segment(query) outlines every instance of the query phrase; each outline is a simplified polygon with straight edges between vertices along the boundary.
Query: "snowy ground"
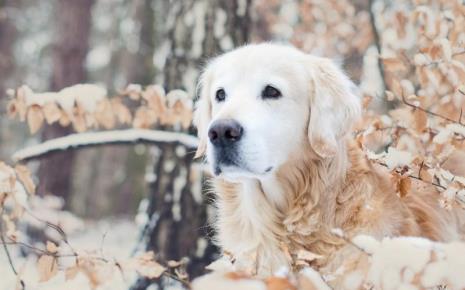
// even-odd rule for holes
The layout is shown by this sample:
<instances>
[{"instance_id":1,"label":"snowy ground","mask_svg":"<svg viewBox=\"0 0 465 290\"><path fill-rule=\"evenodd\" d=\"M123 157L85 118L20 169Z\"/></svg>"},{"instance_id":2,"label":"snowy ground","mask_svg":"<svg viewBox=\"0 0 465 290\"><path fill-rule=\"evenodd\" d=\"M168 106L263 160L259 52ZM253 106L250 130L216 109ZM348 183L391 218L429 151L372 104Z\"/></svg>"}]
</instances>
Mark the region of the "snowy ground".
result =
<instances>
[{"instance_id":1,"label":"snowy ground","mask_svg":"<svg viewBox=\"0 0 465 290\"><path fill-rule=\"evenodd\" d=\"M123 219L111 219L95 222L86 222L83 230L73 233L68 236L70 243L75 249L93 251L101 249L104 256L110 259L113 258L118 260L128 258L136 245L139 233L139 229L134 222ZM17 270L21 273L27 289L38 290L61 290L65 289L70 290L83 290L92 289L85 275L79 274L72 280L65 282L64 273L60 273L50 280L44 283L39 283L37 271L35 266L36 262L36 258L31 257L27 258L20 257L16 246L9 246L10 252L14 255L13 259ZM115 271L98 290L120 290L127 289L136 277L136 273L125 273L124 276L120 272ZM5 290L16 289L16 277L9 266L7 258L3 249L0 252L0 290Z\"/></svg>"}]
</instances>

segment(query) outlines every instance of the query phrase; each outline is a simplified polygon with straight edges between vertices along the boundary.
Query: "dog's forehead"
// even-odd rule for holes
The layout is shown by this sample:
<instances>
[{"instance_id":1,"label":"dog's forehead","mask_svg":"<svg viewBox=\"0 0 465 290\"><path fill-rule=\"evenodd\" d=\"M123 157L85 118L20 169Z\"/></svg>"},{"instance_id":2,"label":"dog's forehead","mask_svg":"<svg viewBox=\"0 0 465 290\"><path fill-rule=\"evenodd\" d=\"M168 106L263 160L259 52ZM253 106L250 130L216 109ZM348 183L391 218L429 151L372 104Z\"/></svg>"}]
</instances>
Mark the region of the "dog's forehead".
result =
<instances>
[{"instance_id":1,"label":"dog's forehead","mask_svg":"<svg viewBox=\"0 0 465 290\"><path fill-rule=\"evenodd\" d=\"M268 44L260 44L256 45L248 45L224 54L216 58L211 64L210 68L213 73L213 79L220 82L237 82L245 80L249 83L265 82L269 79L282 77L284 79L288 78L294 75L301 75L303 72L302 60L304 54L298 50L292 47L282 45Z\"/></svg>"}]
</instances>

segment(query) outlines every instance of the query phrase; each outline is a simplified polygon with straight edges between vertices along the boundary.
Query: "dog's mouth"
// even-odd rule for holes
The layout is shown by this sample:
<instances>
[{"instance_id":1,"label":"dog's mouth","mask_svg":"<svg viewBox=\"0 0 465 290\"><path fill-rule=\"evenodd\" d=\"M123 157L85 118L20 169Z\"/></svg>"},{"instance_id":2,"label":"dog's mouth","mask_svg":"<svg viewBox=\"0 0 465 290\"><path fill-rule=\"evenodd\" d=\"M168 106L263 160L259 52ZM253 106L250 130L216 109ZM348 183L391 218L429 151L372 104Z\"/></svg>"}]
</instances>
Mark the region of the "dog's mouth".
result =
<instances>
[{"instance_id":1,"label":"dog's mouth","mask_svg":"<svg viewBox=\"0 0 465 290\"><path fill-rule=\"evenodd\" d=\"M214 148L216 149L212 152L214 157L210 161L212 166L213 174L218 177L223 177L229 179L236 179L242 177L249 177L247 178L259 177L268 174L273 170L274 166L257 166L258 164L251 163L244 159L238 148Z\"/></svg>"},{"instance_id":2,"label":"dog's mouth","mask_svg":"<svg viewBox=\"0 0 465 290\"><path fill-rule=\"evenodd\" d=\"M214 165L214 174L217 176L224 175L230 173L238 173L242 171L248 171L248 168L242 164L238 161L227 156L219 156L216 161Z\"/></svg>"},{"instance_id":3,"label":"dog's mouth","mask_svg":"<svg viewBox=\"0 0 465 290\"><path fill-rule=\"evenodd\" d=\"M273 166L270 166L263 170L255 170L251 168L242 162L236 160L224 159L214 163L213 172L215 176L220 176L228 178L228 177L235 178L243 176L248 177L260 176L265 175L269 173L273 170Z\"/></svg>"}]
</instances>

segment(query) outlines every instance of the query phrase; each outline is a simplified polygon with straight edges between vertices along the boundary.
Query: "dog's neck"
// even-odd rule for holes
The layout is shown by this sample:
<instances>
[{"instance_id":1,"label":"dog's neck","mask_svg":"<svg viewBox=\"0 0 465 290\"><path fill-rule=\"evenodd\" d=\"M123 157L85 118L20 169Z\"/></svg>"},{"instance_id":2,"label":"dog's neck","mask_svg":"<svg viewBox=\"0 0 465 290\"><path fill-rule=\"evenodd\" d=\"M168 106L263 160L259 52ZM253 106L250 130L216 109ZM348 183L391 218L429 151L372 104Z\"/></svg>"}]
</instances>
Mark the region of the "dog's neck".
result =
<instances>
[{"instance_id":1,"label":"dog's neck","mask_svg":"<svg viewBox=\"0 0 465 290\"><path fill-rule=\"evenodd\" d=\"M344 143L340 143L345 147L340 149L343 154L337 156L332 159L323 160L315 158L309 149L299 156L294 156L277 171L264 178L244 180L238 183L230 183L217 178L214 183L219 197L217 202L219 217L217 222L219 243L227 250L239 256L245 249L250 251L254 248L264 257L273 257L280 249L280 245L284 243L291 249L308 248L317 253L324 254L332 251L340 242L337 238L329 233L330 228L338 226L334 219L337 205L336 201L344 188L335 188L336 184L344 187L349 165L349 155Z\"/></svg>"},{"instance_id":2,"label":"dog's neck","mask_svg":"<svg viewBox=\"0 0 465 290\"><path fill-rule=\"evenodd\" d=\"M316 156L308 146L304 146L303 154L290 156L288 161L275 172L259 179L261 188L268 201L285 213L291 206L303 198L305 202L313 202L315 207L320 203L326 204L334 200L341 188L335 188L334 185L339 184L343 184L350 166L350 158L346 142L341 142L337 155L331 158L321 159ZM325 196L318 196L311 194L325 192Z\"/></svg>"},{"instance_id":3,"label":"dog's neck","mask_svg":"<svg viewBox=\"0 0 465 290\"><path fill-rule=\"evenodd\" d=\"M259 179L258 181L261 189L269 202L281 211L285 212L289 206L289 200L286 196L286 193L278 178L276 174L271 174L266 176Z\"/></svg>"}]
</instances>

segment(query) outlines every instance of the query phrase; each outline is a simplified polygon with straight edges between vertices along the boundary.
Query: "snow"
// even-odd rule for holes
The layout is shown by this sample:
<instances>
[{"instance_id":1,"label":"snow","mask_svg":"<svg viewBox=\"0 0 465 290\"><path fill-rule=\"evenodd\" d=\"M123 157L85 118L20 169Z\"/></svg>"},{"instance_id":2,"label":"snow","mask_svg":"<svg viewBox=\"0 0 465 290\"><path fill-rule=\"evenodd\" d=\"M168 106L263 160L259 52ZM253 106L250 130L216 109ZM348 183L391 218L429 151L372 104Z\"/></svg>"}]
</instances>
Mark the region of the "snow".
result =
<instances>
[{"instance_id":1,"label":"snow","mask_svg":"<svg viewBox=\"0 0 465 290\"><path fill-rule=\"evenodd\" d=\"M458 124L456 124L452 123L454 124L449 124L445 127L441 129L437 135L433 138L433 142L437 144L444 144L449 141L449 140L453 135L454 134L458 134L462 136L465 136L465 126Z\"/></svg>"},{"instance_id":2,"label":"snow","mask_svg":"<svg viewBox=\"0 0 465 290\"><path fill-rule=\"evenodd\" d=\"M371 236L359 235L352 239L352 242L365 252L369 254L373 254L379 247L379 242Z\"/></svg>"},{"instance_id":3,"label":"snow","mask_svg":"<svg viewBox=\"0 0 465 290\"><path fill-rule=\"evenodd\" d=\"M347 289L359 289L363 281L363 279L364 277L362 272L358 271L354 271L345 277L344 282L344 287Z\"/></svg>"},{"instance_id":4,"label":"snow","mask_svg":"<svg viewBox=\"0 0 465 290\"><path fill-rule=\"evenodd\" d=\"M24 93L26 104L27 106L36 105L42 106L48 103L52 103L54 102L58 104L67 112L72 113L75 103L79 103L87 113L94 112L99 101L103 100L106 97L107 93L106 89L96 85L90 84L78 84L73 86L65 88L58 92L34 93L29 87L24 85L20 88Z\"/></svg>"},{"instance_id":5,"label":"snow","mask_svg":"<svg viewBox=\"0 0 465 290\"><path fill-rule=\"evenodd\" d=\"M234 270L234 267L230 260L230 259L225 256L222 256L222 257L214 261L208 265L206 267L207 270L226 273Z\"/></svg>"},{"instance_id":6,"label":"snow","mask_svg":"<svg viewBox=\"0 0 465 290\"><path fill-rule=\"evenodd\" d=\"M331 233L339 237L344 237L344 233L342 229L340 228L333 228L331 231Z\"/></svg>"},{"instance_id":7,"label":"snow","mask_svg":"<svg viewBox=\"0 0 465 290\"><path fill-rule=\"evenodd\" d=\"M126 130L113 130L98 132L89 132L70 135L46 141L43 143L31 146L20 150L14 153L12 157L14 161L19 161L38 157L53 151L64 150L77 147L113 143L133 143L137 141L142 141L159 143L164 142L170 143L173 142L179 142L190 148L196 148L198 144L198 138L182 133L142 129L128 129Z\"/></svg>"},{"instance_id":8,"label":"snow","mask_svg":"<svg viewBox=\"0 0 465 290\"><path fill-rule=\"evenodd\" d=\"M410 152L406 151L400 150L394 147L389 147L387 152L384 152L377 154L369 150L366 150L366 154L369 159L374 160L378 160L385 163L389 169L394 169L403 166L410 165L413 160L414 160L414 156Z\"/></svg>"},{"instance_id":9,"label":"snow","mask_svg":"<svg viewBox=\"0 0 465 290\"><path fill-rule=\"evenodd\" d=\"M372 284L377 289L417 289L418 285L424 288L437 287L438 285L447 284L453 289L463 289L465 286L465 277L462 270L465 269L465 244L457 242L447 243L442 243L434 242L424 238L410 237L384 238L381 242L369 236L361 235L354 238L352 242L359 247L365 250L370 256L370 264L366 281ZM345 283L353 285L359 284L358 277L347 277Z\"/></svg>"},{"instance_id":10,"label":"snow","mask_svg":"<svg viewBox=\"0 0 465 290\"><path fill-rule=\"evenodd\" d=\"M192 289L195 290L220 289L223 290L235 290L239 289L244 290L266 290L267 288L265 283L259 280L247 279L227 279L223 273L214 272L209 274L205 275L194 280L192 284Z\"/></svg>"},{"instance_id":11,"label":"snow","mask_svg":"<svg viewBox=\"0 0 465 290\"><path fill-rule=\"evenodd\" d=\"M84 231L79 231L67 236L71 245L81 251L88 250L94 250L100 247L104 256L113 258L119 260L128 258L135 245L138 233L137 228L132 221L121 219L111 219L97 222L87 222ZM57 276L46 282L38 282L38 274L36 270L36 258L30 256L26 258L22 257L17 248L10 246L9 248L14 260L16 268L23 273L22 275L26 285L26 289L39 290L60 290L64 289L79 290L91 290L92 288L87 278L83 274L78 274L73 280L65 281L64 273L59 273ZM104 284L98 287L97 290L127 290L137 277L136 273L129 273L125 272L123 277L119 271L108 272L112 279L106 279ZM0 289L15 289L16 279L8 264L5 252L1 249L0 254Z\"/></svg>"},{"instance_id":12,"label":"snow","mask_svg":"<svg viewBox=\"0 0 465 290\"><path fill-rule=\"evenodd\" d=\"M316 289L321 290L329 290L331 289L326 283L318 272L311 268L307 267L302 270L301 273L303 275L307 278L312 282Z\"/></svg>"}]
</instances>

